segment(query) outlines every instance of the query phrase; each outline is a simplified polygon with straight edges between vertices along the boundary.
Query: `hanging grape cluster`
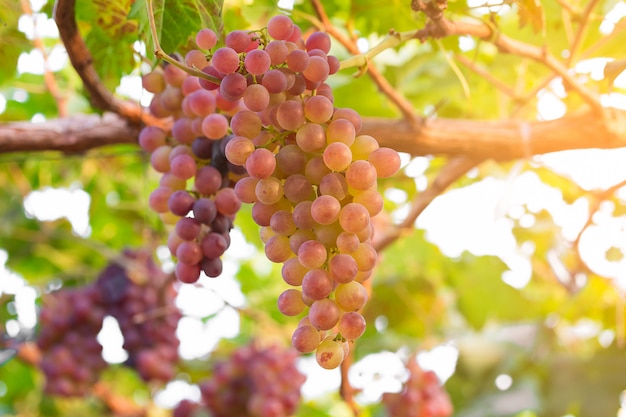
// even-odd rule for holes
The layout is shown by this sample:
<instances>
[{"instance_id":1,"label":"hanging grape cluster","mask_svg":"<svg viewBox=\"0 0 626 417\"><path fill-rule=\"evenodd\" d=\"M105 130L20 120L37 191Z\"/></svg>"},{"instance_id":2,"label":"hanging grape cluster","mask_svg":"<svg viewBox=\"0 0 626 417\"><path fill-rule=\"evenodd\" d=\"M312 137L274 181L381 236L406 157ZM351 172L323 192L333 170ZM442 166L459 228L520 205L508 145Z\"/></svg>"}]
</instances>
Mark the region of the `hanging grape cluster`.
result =
<instances>
[{"instance_id":1,"label":"hanging grape cluster","mask_svg":"<svg viewBox=\"0 0 626 417\"><path fill-rule=\"evenodd\" d=\"M160 270L145 251L127 252L125 256L132 268L127 268L115 263L106 267L92 285L59 290L45 295L40 316L40 331L37 338L37 343L42 355L40 367L46 377L45 392L52 395L65 396L83 396L87 394L107 365L102 356L102 348L97 339L106 316L113 316L118 320L124 339L124 346L130 357L125 364L137 370L145 381L167 381L173 379L175 362L178 358L178 340L175 333L178 320L182 315L174 304L174 295L171 279Z\"/></svg>"},{"instance_id":2,"label":"hanging grape cluster","mask_svg":"<svg viewBox=\"0 0 626 417\"><path fill-rule=\"evenodd\" d=\"M175 377L175 365L178 358L179 341L176 335L177 324L182 315L175 305L175 292L168 275L162 272L145 251L127 252L125 254L126 259L131 260L134 268L126 268L118 264L111 264L102 271L96 282L107 314L117 319L124 339L123 347L129 355L125 365L136 369L143 380L167 382Z\"/></svg>"},{"instance_id":3,"label":"hanging grape cluster","mask_svg":"<svg viewBox=\"0 0 626 417\"><path fill-rule=\"evenodd\" d=\"M80 288L63 290L48 294L43 299L43 304L40 316L40 332L37 339L37 345L41 353L40 367L46 378L44 392L51 395L64 396L84 396L98 378L99 374L107 365L102 356L102 348L96 338L102 327L102 323L106 314L101 302L100 294L95 286L91 285Z\"/></svg>"},{"instance_id":4,"label":"hanging grape cluster","mask_svg":"<svg viewBox=\"0 0 626 417\"><path fill-rule=\"evenodd\" d=\"M449 396L441 384L436 374L432 371L423 371L413 357L406 366L410 376L403 386L403 391L399 393L385 393L382 400L390 415L396 417L448 417L452 415L453 409Z\"/></svg>"},{"instance_id":5,"label":"hanging grape cluster","mask_svg":"<svg viewBox=\"0 0 626 417\"><path fill-rule=\"evenodd\" d=\"M174 417L192 417L201 409L208 409L213 417L228 417L232 416L249 417L287 417L293 415L300 400L300 389L306 378L296 369L297 352L274 346L262 348L252 344L236 349L227 361L217 363L214 368L212 378L199 383L203 399L200 404L187 401L181 402L174 411Z\"/></svg>"},{"instance_id":6,"label":"hanging grape cluster","mask_svg":"<svg viewBox=\"0 0 626 417\"><path fill-rule=\"evenodd\" d=\"M175 120L171 133L159 132L159 141L139 137L143 147L152 152L152 166L164 174L161 186L153 193L152 208L161 213L169 211L179 216L171 249L178 259L177 275L184 282L194 281L212 249L221 254L224 246L206 242L213 226L199 219L194 209L198 201L217 201L224 188L208 187L199 170L212 166L212 160L203 158L194 149L194 143L221 140L230 171L243 175L233 179L234 191L227 197L252 205L252 218L260 227L266 255L270 261L283 264L281 277L291 286L278 297L278 308L285 315L296 316L308 310L308 314L293 333L293 346L300 352L315 352L320 366L331 369L340 365L349 348L348 342L361 336L365 329L365 320L359 312L369 298L362 282L369 278L377 260L377 254L371 243L373 232L371 218L382 210L383 200L377 189L377 178L394 176L401 164L396 150L381 147L372 136L359 133L363 122L353 109L334 107L331 87L324 81L339 69L339 61L330 53L331 41L326 33L316 31L303 40L300 28L288 17L280 15L272 18L265 29L258 31L236 30L226 34L223 47L216 47L217 35L210 29L202 29L195 38L199 49L190 51L185 57L186 64L200 69L213 78L206 80L186 75L171 65L167 66L161 78L154 71L146 76L146 85L162 79L151 109L156 116L173 115ZM195 176L192 191L184 189L185 181ZM196 95L212 105L197 104ZM180 74L175 83L168 71ZM185 201L179 208L178 201L184 193Z\"/></svg>"}]
</instances>

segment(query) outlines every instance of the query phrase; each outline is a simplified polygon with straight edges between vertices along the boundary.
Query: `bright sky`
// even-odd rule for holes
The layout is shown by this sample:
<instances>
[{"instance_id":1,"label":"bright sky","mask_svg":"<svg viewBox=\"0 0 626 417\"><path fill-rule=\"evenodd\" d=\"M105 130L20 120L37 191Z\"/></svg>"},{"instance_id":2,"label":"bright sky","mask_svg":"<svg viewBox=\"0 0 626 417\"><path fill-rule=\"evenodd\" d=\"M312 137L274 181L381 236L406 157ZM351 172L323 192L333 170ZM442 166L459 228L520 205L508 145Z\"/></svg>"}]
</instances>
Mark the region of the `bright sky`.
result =
<instances>
[{"instance_id":1,"label":"bright sky","mask_svg":"<svg viewBox=\"0 0 626 417\"><path fill-rule=\"evenodd\" d=\"M511 269L501 278L516 288L524 288L531 276L530 257L535 249L531 241L518 245L512 234L512 218L531 227L535 221L533 213L543 209L549 211L568 239L574 239L588 217L589 203L584 198L568 205L557 190L546 185L532 172L520 172L515 167L505 179L489 178L467 187L451 191L437 198L418 219L416 227L426 230L428 239L439 246L446 255L454 257L465 251L478 255L498 255ZM235 337L239 331L239 314L224 302L236 307L245 305L246 301L234 277L240 262L258 256L237 230L232 235L232 246L238 248L237 256L231 250L224 256L224 274L218 279L201 279L202 288L182 285L177 302L185 314L179 325L178 334L181 340L180 354L185 359L199 358L210 353L221 338ZM603 189L626 179L626 149L561 152L534 158L533 163L545 165L570 178L586 189ZM26 214L44 221L67 217L77 235L85 237L90 235L89 214L90 196L77 184L69 189L46 189L34 191L23 201ZM613 218L609 206L594 218L596 225L588 229L580 243L580 247L589 266L600 274L617 279L626 286L626 262L607 262L603 254L610 246L619 247L626 255L626 218ZM408 353L401 352L383 352L365 357L353 366L349 376L354 387L364 389L358 398L364 403L376 401L383 391L397 391L406 375L402 372L402 360ZM31 328L36 324L35 300L38 295L35 289L26 285L25 281L5 268L7 254L0 249L0 293L15 294L15 308L19 318L6 324L8 334L18 334L20 327ZM309 377L302 391L306 399L337 390L340 380L338 370L326 371L319 368L311 358L301 358L299 366ZM458 351L453 344L445 344L418 355L419 362L426 369L434 369L443 381L453 374ZM548 120L562 116L564 91L561 81L557 79L540 93L538 109L543 119ZM113 319L108 319L100 336L105 358L111 362L121 362L125 358L119 328ZM18 25L28 36L59 37L53 21L35 13L35 19L23 15ZM157 397L162 405L172 406L182 398L198 398L197 388L177 380ZM34 50L19 57L18 71L40 73L44 65L43 56ZM141 89L138 76L128 76L117 91L143 102L151 96ZM610 33L618 19L626 15L626 1L617 2L600 27L606 33ZM424 173L428 166L428 158L416 158L409 167L419 189L424 189L427 183ZM597 80L607 60L597 59L578 64L576 71ZM51 49L48 64L52 71L58 71L67 65L67 58L62 46ZM626 96L615 94L603 96L603 104L626 109ZM508 389L513 382L509 375L500 375L494 383L501 389ZM391 51L376 58L381 61L399 59L403 53L402 48L396 53ZM159 254L166 268L172 268L167 249L162 249ZM407 196L398 190L386 196L402 203ZM10 99L25 101L28 93L18 89ZM472 49L476 45L462 37L459 41L464 49ZM616 85L626 89L626 72L616 80ZM364 50L370 47L371 40L362 39L359 46ZM0 94L0 114L4 111L7 98ZM201 318L217 312L216 317L204 323ZM31 1L36 12L44 1ZM398 220L407 213L401 209L395 215ZM618 195L626 205L626 191ZM524 213L524 205L532 212ZM260 258L259 263L270 262Z\"/></svg>"}]
</instances>

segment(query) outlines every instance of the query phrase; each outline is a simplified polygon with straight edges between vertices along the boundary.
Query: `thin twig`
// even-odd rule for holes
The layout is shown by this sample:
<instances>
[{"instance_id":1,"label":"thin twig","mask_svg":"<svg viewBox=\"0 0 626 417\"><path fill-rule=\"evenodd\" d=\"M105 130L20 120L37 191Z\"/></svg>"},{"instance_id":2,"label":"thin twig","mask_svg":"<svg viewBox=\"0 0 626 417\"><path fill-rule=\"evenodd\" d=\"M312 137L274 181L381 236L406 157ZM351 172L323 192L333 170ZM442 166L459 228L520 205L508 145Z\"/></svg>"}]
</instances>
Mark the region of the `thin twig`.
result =
<instances>
[{"instance_id":1,"label":"thin twig","mask_svg":"<svg viewBox=\"0 0 626 417\"><path fill-rule=\"evenodd\" d=\"M44 63L43 70L43 76L46 87L56 102L58 111L59 117L66 117L68 114L67 103L67 99L61 92L55 77L50 69L49 62L49 56L41 37L39 37L35 29L33 36L33 44L37 50L39 50L42 55ZM33 11L28 0L20 0L23 14L31 16L34 26L36 22L36 20L33 15Z\"/></svg>"},{"instance_id":2,"label":"thin twig","mask_svg":"<svg viewBox=\"0 0 626 417\"><path fill-rule=\"evenodd\" d=\"M413 231L415 222L418 217L434 199L445 191L448 187L471 169L483 161L462 156L458 156L449 160L445 166L440 171L437 177L424 192L418 193L413 201L409 212L405 219L379 240L374 243L374 246L377 251L381 251L399 238Z\"/></svg>"},{"instance_id":3,"label":"thin twig","mask_svg":"<svg viewBox=\"0 0 626 417\"><path fill-rule=\"evenodd\" d=\"M518 98L515 92L508 85L496 78L489 72L472 61L465 56L457 53L454 58L464 65L498 89L516 101Z\"/></svg>"},{"instance_id":4,"label":"thin twig","mask_svg":"<svg viewBox=\"0 0 626 417\"><path fill-rule=\"evenodd\" d=\"M367 66L367 72L370 77L378 87L397 107L406 119L414 121L420 120L414 111L413 105L400 94L386 79L374 65ZM348 38L334 26L328 17L324 8L320 0L311 0L311 3L317 15L318 19L317 24L313 22L318 28L324 30L336 39L353 55L361 55L356 42Z\"/></svg>"},{"instance_id":5,"label":"thin twig","mask_svg":"<svg viewBox=\"0 0 626 417\"><path fill-rule=\"evenodd\" d=\"M589 26L591 19L591 15L593 10L599 2L599 0L590 0L581 14L582 19L579 25L573 41L570 46L569 55L565 65L570 66L574 61L575 57L578 53L580 46Z\"/></svg>"}]
</instances>

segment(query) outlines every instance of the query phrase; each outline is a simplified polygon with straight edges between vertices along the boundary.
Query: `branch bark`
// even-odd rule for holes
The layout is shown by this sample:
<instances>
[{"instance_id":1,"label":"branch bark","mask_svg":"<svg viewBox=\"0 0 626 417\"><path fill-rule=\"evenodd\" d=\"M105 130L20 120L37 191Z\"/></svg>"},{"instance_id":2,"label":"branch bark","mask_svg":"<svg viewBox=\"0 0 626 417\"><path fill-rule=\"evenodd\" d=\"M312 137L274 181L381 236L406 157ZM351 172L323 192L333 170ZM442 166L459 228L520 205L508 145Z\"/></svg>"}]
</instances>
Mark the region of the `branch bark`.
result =
<instances>
[{"instance_id":1,"label":"branch bark","mask_svg":"<svg viewBox=\"0 0 626 417\"><path fill-rule=\"evenodd\" d=\"M407 120L366 118L360 133L375 136L381 145L414 155L466 156L471 159L490 159L504 161L564 150L595 148L611 149L626 146L626 111L606 108L603 114L599 115L591 111L554 120L526 122L517 120L491 121L460 119L426 119L419 123L413 123ZM136 143L139 127L128 124L126 120L115 114L106 114L102 117L97 115L77 115L36 124L23 122L0 125L0 153L45 151L80 152L104 146L125 143Z\"/></svg>"}]
</instances>

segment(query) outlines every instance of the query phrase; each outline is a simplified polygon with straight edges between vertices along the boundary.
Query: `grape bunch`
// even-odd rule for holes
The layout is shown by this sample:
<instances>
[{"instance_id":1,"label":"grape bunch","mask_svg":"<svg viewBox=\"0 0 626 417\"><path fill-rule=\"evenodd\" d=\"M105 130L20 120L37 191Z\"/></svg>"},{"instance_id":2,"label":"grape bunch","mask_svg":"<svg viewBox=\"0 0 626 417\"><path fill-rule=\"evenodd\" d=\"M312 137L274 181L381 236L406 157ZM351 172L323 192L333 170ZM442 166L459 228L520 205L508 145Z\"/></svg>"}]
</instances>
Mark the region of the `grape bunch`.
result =
<instances>
[{"instance_id":1,"label":"grape bunch","mask_svg":"<svg viewBox=\"0 0 626 417\"><path fill-rule=\"evenodd\" d=\"M218 200L220 189L214 197L198 167L208 163L194 151L194 141L222 140L224 154L234 188L228 197L252 205L252 218L260 227L266 255L271 262L282 263L282 277L289 286L278 298L278 308L284 315L297 316L309 310L292 336L293 346L302 353L315 352L319 364L327 370L339 366L349 349L349 341L359 338L365 330L365 321L360 312L369 297L362 282L369 278L377 260L377 253L371 243L373 236L372 218L383 209L383 200L377 189L377 179L393 176L401 165L396 150L380 146L373 136L359 133L362 125L361 117L352 109L334 107L332 88L324 81L339 69L339 60L330 53L331 39L325 32L313 32L304 40L300 29L288 16L278 15L270 19L266 28L256 31L234 30L224 37L224 46L217 47L217 36L210 28L199 31L196 38L197 49L186 53L185 64L205 72L209 79L197 79L170 65L165 69L151 108L156 116L174 115L173 139L167 142L165 132L159 131L159 141L140 136L141 145L152 152L152 165L164 175L161 186L152 193L151 205L158 212L170 211L179 217L171 251L178 256L177 275L183 282L194 281L206 261L210 249L224 246L206 243L205 230L211 230L193 209L198 200ZM176 83L168 72L180 74L178 100L171 100ZM183 189L186 180L196 174L192 193ZM186 170L179 173L178 159L184 159ZM215 105L200 105L196 95ZM179 194L187 201L178 208ZM159 78L151 73L150 80Z\"/></svg>"},{"instance_id":2,"label":"grape bunch","mask_svg":"<svg viewBox=\"0 0 626 417\"><path fill-rule=\"evenodd\" d=\"M386 407L390 416L397 417L448 417L452 415L453 408L447 393L443 388L436 374L432 371L423 371L413 357L409 362L407 366L409 373L409 377L400 393L385 393L382 400Z\"/></svg>"},{"instance_id":3,"label":"grape bunch","mask_svg":"<svg viewBox=\"0 0 626 417\"><path fill-rule=\"evenodd\" d=\"M132 262L128 269L114 262L103 270L96 281L96 285L100 290L107 313L117 319L124 339L123 347L130 355L124 365L135 368L144 381L154 381L167 382L175 377L175 364L178 359L178 351L179 341L176 335L177 324L182 315L175 305L175 293L169 276L161 271L146 251L125 251L125 258Z\"/></svg>"},{"instance_id":4,"label":"grape bunch","mask_svg":"<svg viewBox=\"0 0 626 417\"><path fill-rule=\"evenodd\" d=\"M149 200L150 207L167 223L175 225L168 238L168 247L177 260L175 273L179 280L186 283L197 282L202 270L208 277L218 277L222 271L221 256L230 245L230 233L235 216L241 205L231 185L245 170L228 162L225 157L225 149L232 136L228 131L229 115L239 104L228 101L215 92L202 88L198 77L191 77L185 72L172 65L167 65L164 69L158 68L143 77L144 87L155 94L150 105L150 111L156 116L173 118L171 129L167 130L154 126L147 126L140 131L139 142L142 148L151 154L151 165L157 172L162 173L159 186L152 191Z\"/></svg>"},{"instance_id":5,"label":"grape bunch","mask_svg":"<svg viewBox=\"0 0 626 417\"><path fill-rule=\"evenodd\" d=\"M253 344L238 348L227 361L217 363L214 368L212 378L204 381L200 385L202 396L202 404L196 404L185 401L181 402L174 411L175 417L192 417L199 409L206 408L213 417L287 417L293 415L300 401L300 389L306 377L297 370L296 365L297 352L274 346L259 348Z\"/></svg>"},{"instance_id":6,"label":"grape bunch","mask_svg":"<svg viewBox=\"0 0 626 417\"><path fill-rule=\"evenodd\" d=\"M101 329L105 312L101 304L100 294L94 285L78 288L59 291L45 295L40 315L40 323L41 329L37 339L37 345L42 354L40 366L46 379L44 391L48 394L67 397L74 396L84 396L98 378L100 373L107 365L101 356L102 348L96 338Z\"/></svg>"}]
</instances>

